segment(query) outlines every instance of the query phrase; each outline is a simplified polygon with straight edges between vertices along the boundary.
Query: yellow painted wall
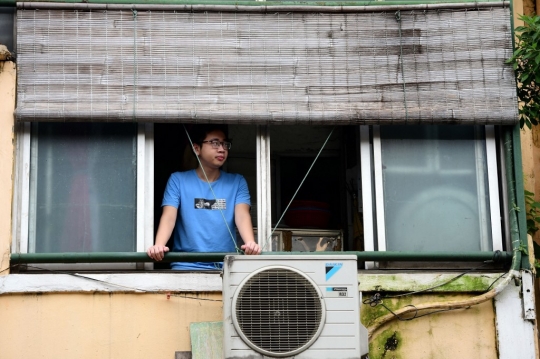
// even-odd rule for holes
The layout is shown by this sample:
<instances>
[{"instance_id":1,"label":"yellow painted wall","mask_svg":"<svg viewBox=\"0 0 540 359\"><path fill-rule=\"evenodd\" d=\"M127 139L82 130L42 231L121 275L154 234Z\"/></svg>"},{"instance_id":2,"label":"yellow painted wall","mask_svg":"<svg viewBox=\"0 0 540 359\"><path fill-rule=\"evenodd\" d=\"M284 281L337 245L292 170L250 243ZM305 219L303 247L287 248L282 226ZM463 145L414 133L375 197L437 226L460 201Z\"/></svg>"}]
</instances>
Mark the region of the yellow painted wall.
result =
<instances>
[{"instance_id":1,"label":"yellow painted wall","mask_svg":"<svg viewBox=\"0 0 540 359\"><path fill-rule=\"evenodd\" d=\"M16 85L16 71L15 64L9 61L5 62L0 62L0 185L0 275L5 275L9 273L9 256L11 241L11 212L13 183L12 179L13 173L13 158L14 154L13 139L14 116Z\"/></svg>"},{"instance_id":2,"label":"yellow painted wall","mask_svg":"<svg viewBox=\"0 0 540 359\"><path fill-rule=\"evenodd\" d=\"M92 294L75 293L71 294L33 294L0 296L1 320L5 330L0 337L1 359L31 358L52 359L98 359L102 358L157 359L174 359L175 351L190 351L189 326L191 322L222 321L222 305L220 293L184 294L195 299L173 296L167 299L167 294ZM497 359L493 304L489 301L469 309L446 312L405 322L393 321L380 328L371 341L370 358L458 359ZM388 314L381 306L372 309L364 304L362 319L367 322L375 310L382 314ZM441 300L441 295L422 295L412 299L413 303ZM442 295L450 300L461 299L466 295ZM388 345L390 339L394 334L397 341L394 348Z\"/></svg>"},{"instance_id":3,"label":"yellow painted wall","mask_svg":"<svg viewBox=\"0 0 540 359\"><path fill-rule=\"evenodd\" d=\"M191 322L222 321L222 309L221 294L202 293L185 295L196 299L191 299L173 295L168 299L166 294L108 294L100 293L92 294L75 293L71 294L44 294L0 295L0 320L2 324L3 332L0 336L0 358L5 359L35 358L46 359L98 359L102 358L123 359L174 359L176 351L190 351L189 326Z\"/></svg>"}]
</instances>

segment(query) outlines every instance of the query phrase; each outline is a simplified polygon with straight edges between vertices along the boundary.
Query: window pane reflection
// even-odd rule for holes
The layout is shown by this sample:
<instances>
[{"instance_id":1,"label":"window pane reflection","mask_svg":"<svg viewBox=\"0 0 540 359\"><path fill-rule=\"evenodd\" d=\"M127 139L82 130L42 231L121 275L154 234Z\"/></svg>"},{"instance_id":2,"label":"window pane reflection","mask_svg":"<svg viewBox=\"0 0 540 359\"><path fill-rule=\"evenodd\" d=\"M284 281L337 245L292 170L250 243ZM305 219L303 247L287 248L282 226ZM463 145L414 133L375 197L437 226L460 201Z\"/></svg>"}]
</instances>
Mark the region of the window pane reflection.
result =
<instances>
[{"instance_id":1,"label":"window pane reflection","mask_svg":"<svg viewBox=\"0 0 540 359\"><path fill-rule=\"evenodd\" d=\"M32 125L30 205L29 251L38 253L57 252L95 252L134 251L136 240L136 140L137 124L63 123L41 123Z\"/></svg>"}]
</instances>

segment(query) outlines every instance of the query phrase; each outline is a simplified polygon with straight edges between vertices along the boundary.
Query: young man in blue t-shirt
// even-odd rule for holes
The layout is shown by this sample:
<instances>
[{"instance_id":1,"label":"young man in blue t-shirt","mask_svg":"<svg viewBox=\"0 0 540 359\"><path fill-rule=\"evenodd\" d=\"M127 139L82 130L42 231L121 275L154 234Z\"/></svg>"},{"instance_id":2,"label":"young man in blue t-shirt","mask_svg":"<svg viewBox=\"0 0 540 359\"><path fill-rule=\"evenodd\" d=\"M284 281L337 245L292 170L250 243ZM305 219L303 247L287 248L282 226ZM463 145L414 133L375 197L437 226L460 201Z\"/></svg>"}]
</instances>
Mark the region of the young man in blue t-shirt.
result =
<instances>
[{"instance_id":1,"label":"young man in blue t-shirt","mask_svg":"<svg viewBox=\"0 0 540 359\"><path fill-rule=\"evenodd\" d=\"M168 180L162 204L163 210L156 236L155 244L147 250L148 256L159 262L169 250L166 245L172 233L173 237L173 252L236 252L236 226L244 243L241 247L245 254L256 255L261 253L261 247L255 242L250 214L250 198L247 184L242 175L225 173L220 168L226 161L231 144L226 138L225 132L217 126L198 126L193 139L193 151L199 159L199 166L194 170L173 173ZM218 269L222 263L190 262L172 262L170 268L183 270Z\"/></svg>"}]
</instances>

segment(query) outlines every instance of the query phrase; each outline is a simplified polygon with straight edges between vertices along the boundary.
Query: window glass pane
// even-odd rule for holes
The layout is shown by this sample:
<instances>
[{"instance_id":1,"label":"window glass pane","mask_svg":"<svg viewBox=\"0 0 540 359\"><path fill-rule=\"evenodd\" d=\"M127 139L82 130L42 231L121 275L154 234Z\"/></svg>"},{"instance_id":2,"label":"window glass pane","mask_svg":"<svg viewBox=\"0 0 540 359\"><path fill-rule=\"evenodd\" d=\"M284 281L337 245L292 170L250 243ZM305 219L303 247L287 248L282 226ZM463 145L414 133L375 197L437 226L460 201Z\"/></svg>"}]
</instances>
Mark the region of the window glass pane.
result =
<instances>
[{"instance_id":1,"label":"window glass pane","mask_svg":"<svg viewBox=\"0 0 540 359\"><path fill-rule=\"evenodd\" d=\"M492 250L491 240L485 138L483 127L461 126L381 126L381 139L382 164L386 238L387 250L394 251L467 251Z\"/></svg>"},{"instance_id":2,"label":"window glass pane","mask_svg":"<svg viewBox=\"0 0 540 359\"><path fill-rule=\"evenodd\" d=\"M136 237L135 229L136 221L136 146L137 124L63 123L39 123L32 126L30 202L29 251L38 253L57 252L88 252L135 251Z\"/></svg>"},{"instance_id":3,"label":"window glass pane","mask_svg":"<svg viewBox=\"0 0 540 359\"><path fill-rule=\"evenodd\" d=\"M16 52L14 46L15 45L14 38L14 17L15 7L4 7L0 6L0 43L6 46L8 50L12 53Z\"/></svg>"}]
</instances>

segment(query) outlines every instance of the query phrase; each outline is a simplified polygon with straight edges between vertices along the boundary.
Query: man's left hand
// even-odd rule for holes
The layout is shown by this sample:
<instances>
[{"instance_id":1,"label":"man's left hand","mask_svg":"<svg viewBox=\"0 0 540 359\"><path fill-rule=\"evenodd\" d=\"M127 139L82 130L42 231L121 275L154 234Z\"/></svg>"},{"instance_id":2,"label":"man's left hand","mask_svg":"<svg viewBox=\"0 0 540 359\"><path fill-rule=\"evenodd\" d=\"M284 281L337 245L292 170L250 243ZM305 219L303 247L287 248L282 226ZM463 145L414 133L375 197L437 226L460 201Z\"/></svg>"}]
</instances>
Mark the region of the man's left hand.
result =
<instances>
[{"instance_id":1,"label":"man's left hand","mask_svg":"<svg viewBox=\"0 0 540 359\"><path fill-rule=\"evenodd\" d=\"M249 242L241 246L241 248L247 256L248 255L257 255L261 254L261 249L259 245L255 242Z\"/></svg>"}]
</instances>

